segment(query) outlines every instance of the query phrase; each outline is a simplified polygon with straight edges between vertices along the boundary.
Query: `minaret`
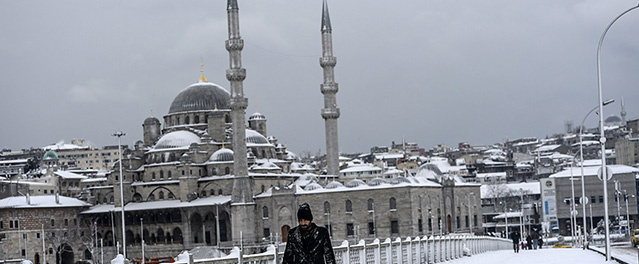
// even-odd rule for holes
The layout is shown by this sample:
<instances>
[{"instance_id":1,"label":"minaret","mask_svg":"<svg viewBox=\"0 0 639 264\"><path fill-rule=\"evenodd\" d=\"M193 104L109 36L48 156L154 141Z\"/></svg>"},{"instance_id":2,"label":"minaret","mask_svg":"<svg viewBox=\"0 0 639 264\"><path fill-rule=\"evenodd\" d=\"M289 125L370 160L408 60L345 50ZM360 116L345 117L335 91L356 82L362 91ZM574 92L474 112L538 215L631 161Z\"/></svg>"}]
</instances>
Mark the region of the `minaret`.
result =
<instances>
[{"instance_id":1,"label":"minaret","mask_svg":"<svg viewBox=\"0 0 639 264\"><path fill-rule=\"evenodd\" d=\"M333 55L332 40L332 32L329 14L326 0L324 0L323 5L321 31L322 35L322 56L320 59L320 64L323 69L323 73L324 81L321 85L321 91L324 96L324 107L321 111L322 117L325 121L326 151L327 169L327 175L339 176L339 160L338 131L337 120L340 115L340 111L337 107L336 98L336 94L338 91L338 84L334 82L334 70L337 60Z\"/></svg>"},{"instance_id":2,"label":"minaret","mask_svg":"<svg viewBox=\"0 0 639 264\"><path fill-rule=\"evenodd\" d=\"M232 226L232 237L234 241L239 241L241 236L244 241L250 243L257 242L255 218L256 207L253 197L253 182L248 175L245 116L245 111L248 105L248 99L244 97L243 86L243 81L246 75L246 70L242 68L241 59L241 52L243 48L243 41L240 36L239 25L239 9L237 0L227 0L228 34L229 39L226 42L226 48L229 52L230 66L226 73L226 77L230 82L230 89L231 93L230 100L231 115L232 119L233 139L232 143L234 154L234 178L231 202Z\"/></svg>"},{"instance_id":3,"label":"minaret","mask_svg":"<svg viewBox=\"0 0 639 264\"><path fill-rule=\"evenodd\" d=\"M622 96L621 105L621 117L622 121L621 126L626 126L626 116L625 105L623 97Z\"/></svg>"}]
</instances>

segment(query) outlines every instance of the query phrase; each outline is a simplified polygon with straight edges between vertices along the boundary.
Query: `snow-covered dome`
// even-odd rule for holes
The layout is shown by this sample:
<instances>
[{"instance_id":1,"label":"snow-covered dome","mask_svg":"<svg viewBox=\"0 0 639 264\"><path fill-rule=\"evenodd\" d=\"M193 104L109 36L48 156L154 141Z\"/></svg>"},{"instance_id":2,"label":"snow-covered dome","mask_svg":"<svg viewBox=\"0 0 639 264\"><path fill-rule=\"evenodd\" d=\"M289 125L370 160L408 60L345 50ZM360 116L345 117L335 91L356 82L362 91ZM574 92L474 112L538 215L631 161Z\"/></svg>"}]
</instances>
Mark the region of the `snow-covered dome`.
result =
<instances>
[{"instance_id":1,"label":"snow-covered dome","mask_svg":"<svg viewBox=\"0 0 639 264\"><path fill-rule=\"evenodd\" d=\"M210 161L222 162L225 161L233 161L233 154L234 152L232 150L224 148L223 148L214 152L211 156L209 160Z\"/></svg>"},{"instance_id":2,"label":"snow-covered dome","mask_svg":"<svg viewBox=\"0 0 639 264\"><path fill-rule=\"evenodd\" d=\"M221 109L229 109L228 104L230 97L230 93L219 85L207 82L199 82L189 86L178 94L173 101L169 110L169 114L190 111L206 110Z\"/></svg>"},{"instance_id":3,"label":"snow-covered dome","mask_svg":"<svg viewBox=\"0 0 639 264\"><path fill-rule=\"evenodd\" d=\"M622 120L618 116L614 115L611 115L604 120L604 124L608 125L609 126L620 125Z\"/></svg>"},{"instance_id":4,"label":"snow-covered dome","mask_svg":"<svg viewBox=\"0 0 639 264\"><path fill-rule=\"evenodd\" d=\"M314 182L310 184L305 187L304 190L309 191L323 188L318 183Z\"/></svg>"},{"instance_id":5,"label":"snow-covered dome","mask_svg":"<svg viewBox=\"0 0 639 264\"><path fill-rule=\"evenodd\" d=\"M352 180L346 184L346 187L355 187L363 185L366 185L366 183L361 180L357 179L353 179L355 180Z\"/></svg>"},{"instance_id":6,"label":"snow-covered dome","mask_svg":"<svg viewBox=\"0 0 639 264\"><path fill-rule=\"evenodd\" d=\"M42 160L58 160L59 158L55 151L51 150L48 150L43 156Z\"/></svg>"},{"instance_id":7,"label":"snow-covered dome","mask_svg":"<svg viewBox=\"0 0 639 264\"><path fill-rule=\"evenodd\" d=\"M202 143L199 137L193 133L188 131L175 131L164 135L160 138L155 146L155 149L167 149L174 148L189 147L193 143Z\"/></svg>"},{"instance_id":8,"label":"snow-covered dome","mask_svg":"<svg viewBox=\"0 0 639 264\"><path fill-rule=\"evenodd\" d=\"M262 135L256 131L255 130L247 129L246 130L246 139L248 144L269 144L268 140Z\"/></svg>"},{"instance_id":9,"label":"snow-covered dome","mask_svg":"<svg viewBox=\"0 0 639 264\"><path fill-rule=\"evenodd\" d=\"M266 120L265 116L262 114L258 112L257 112L253 114L248 118L248 121L259 120Z\"/></svg>"},{"instance_id":10,"label":"snow-covered dome","mask_svg":"<svg viewBox=\"0 0 639 264\"><path fill-rule=\"evenodd\" d=\"M145 119L143 124L145 125L149 125L160 124L160 122L157 118L150 116L152 117L149 117Z\"/></svg>"},{"instance_id":11,"label":"snow-covered dome","mask_svg":"<svg viewBox=\"0 0 639 264\"><path fill-rule=\"evenodd\" d=\"M387 182L384 179L380 178L375 178L369 181L369 186L377 186L381 184L385 184Z\"/></svg>"},{"instance_id":12,"label":"snow-covered dome","mask_svg":"<svg viewBox=\"0 0 639 264\"><path fill-rule=\"evenodd\" d=\"M398 177L396 178L395 178L391 180L391 184L396 185L396 184L405 183L411 183L411 182L408 178L402 177Z\"/></svg>"},{"instance_id":13,"label":"snow-covered dome","mask_svg":"<svg viewBox=\"0 0 639 264\"><path fill-rule=\"evenodd\" d=\"M333 189L341 187L345 187L341 183L336 181L333 181L328 184L327 184L325 188L328 189Z\"/></svg>"}]
</instances>

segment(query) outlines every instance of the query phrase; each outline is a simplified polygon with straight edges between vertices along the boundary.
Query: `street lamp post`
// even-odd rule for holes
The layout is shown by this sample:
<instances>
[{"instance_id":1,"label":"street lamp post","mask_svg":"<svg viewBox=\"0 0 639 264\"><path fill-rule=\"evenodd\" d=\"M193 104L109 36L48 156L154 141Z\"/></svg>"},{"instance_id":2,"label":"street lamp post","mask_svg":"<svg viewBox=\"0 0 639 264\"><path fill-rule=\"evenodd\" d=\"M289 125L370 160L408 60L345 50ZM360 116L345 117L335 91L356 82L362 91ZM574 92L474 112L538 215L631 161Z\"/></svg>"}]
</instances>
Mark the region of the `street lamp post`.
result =
<instances>
[{"instance_id":1,"label":"street lamp post","mask_svg":"<svg viewBox=\"0 0 639 264\"><path fill-rule=\"evenodd\" d=\"M124 202L123 189L122 164L121 141L121 137L126 135L126 134L120 131L113 134L111 135L118 138L118 142L119 170L120 195L121 207L121 215L122 235L122 239L123 255L126 260L126 246L125 241L126 243L125 222Z\"/></svg>"},{"instance_id":2,"label":"street lamp post","mask_svg":"<svg viewBox=\"0 0 639 264\"><path fill-rule=\"evenodd\" d=\"M575 238L576 220L575 197L574 186L573 171L573 167L574 159L572 159L570 165L570 178L572 195L571 204L570 216L571 222L571 241L574 247L575 241L574 236Z\"/></svg>"},{"instance_id":3,"label":"street lamp post","mask_svg":"<svg viewBox=\"0 0 639 264\"><path fill-rule=\"evenodd\" d=\"M600 59L601 47L606 34L612 25L621 17L627 13L639 7L639 4L623 12L610 22L602 34L598 44L597 53L597 68L599 111L599 123L600 137L601 149L602 169L601 167L603 184L604 200L604 212L606 248L605 252L606 256L605 260L610 261L610 248L609 225L609 221L607 189L607 178L605 154L605 141L606 141L603 124L603 97L601 77Z\"/></svg>"}]
</instances>

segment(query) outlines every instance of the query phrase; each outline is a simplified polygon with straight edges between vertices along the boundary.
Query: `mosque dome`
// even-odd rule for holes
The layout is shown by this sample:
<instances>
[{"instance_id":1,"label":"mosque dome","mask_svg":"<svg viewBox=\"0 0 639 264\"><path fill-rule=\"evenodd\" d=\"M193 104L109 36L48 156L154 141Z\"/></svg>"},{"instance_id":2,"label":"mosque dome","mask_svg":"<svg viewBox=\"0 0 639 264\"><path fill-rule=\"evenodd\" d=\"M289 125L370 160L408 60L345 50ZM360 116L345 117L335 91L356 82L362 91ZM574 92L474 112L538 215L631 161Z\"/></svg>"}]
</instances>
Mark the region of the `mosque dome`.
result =
<instances>
[{"instance_id":1,"label":"mosque dome","mask_svg":"<svg viewBox=\"0 0 639 264\"><path fill-rule=\"evenodd\" d=\"M410 183L412 182L408 179L404 177L398 177L393 179L392 178L391 184L396 185L402 183Z\"/></svg>"},{"instance_id":2,"label":"mosque dome","mask_svg":"<svg viewBox=\"0 0 639 264\"><path fill-rule=\"evenodd\" d=\"M169 114L190 111L206 110L221 109L229 109L229 105L230 93L225 89L218 85L207 82L199 82L189 86L178 94L173 101L169 110Z\"/></svg>"},{"instance_id":3,"label":"mosque dome","mask_svg":"<svg viewBox=\"0 0 639 264\"><path fill-rule=\"evenodd\" d=\"M380 178L375 178L369 181L369 186L377 186L383 184L387 183L386 182L384 179Z\"/></svg>"},{"instance_id":4,"label":"mosque dome","mask_svg":"<svg viewBox=\"0 0 639 264\"><path fill-rule=\"evenodd\" d=\"M319 189L323 188L317 183L314 182L310 184L305 187L304 190L308 191L317 190L315 189Z\"/></svg>"},{"instance_id":5,"label":"mosque dome","mask_svg":"<svg viewBox=\"0 0 639 264\"><path fill-rule=\"evenodd\" d=\"M234 152L232 150L224 148L223 148L214 152L211 156L209 160L210 161L222 162L229 161L233 161L233 156Z\"/></svg>"},{"instance_id":6,"label":"mosque dome","mask_svg":"<svg viewBox=\"0 0 639 264\"><path fill-rule=\"evenodd\" d=\"M620 125L622 120L618 116L614 115L611 115L604 120L604 124L609 125Z\"/></svg>"},{"instance_id":7,"label":"mosque dome","mask_svg":"<svg viewBox=\"0 0 639 264\"><path fill-rule=\"evenodd\" d=\"M326 189L333 189L341 187L344 187L341 183L336 181L333 181L331 182L326 185Z\"/></svg>"},{"instance_id":8,"label":"mosque dome","mask_svg":"<svg viewBox=\"0 0 639 264\"><path fill-rule=\"evenodd\" d=\"M146 125L151 125L160 124L160 122L157 118L153 117L149 117L145 119L143 124Z\"/></svg>"},{"instance_id":9,"label":"mosque dome","mask_svg":"<svg viewBox=\"0 0 639 264\"><path fill-rule=\"evenodd\" d=\"M193 143L202 143L199 137L193 133L188 131L175 131L164 135L160 138L155 146L155 149L165 149L176 148L189 147Z\"/></svg>"},{"instance_id":10,"label":"mosque dome","mask_svg":"<svg viewBox=\"0 0 639 264\"><path fill-rule=\"evenodd\" d=\"M254 130L246 129L246 137L247 143L251 144L269 144L269 141L262 135L256 131Z\"/></svg>"},{"instance_id":11,"label":"mosque dome","mask_svg":"<svg viewBox=\"0 0 639 264\"><path fill-rule=\"evenodd\" d=\"M248 121L259 120L266 120L265 116L262 114L258 112L257 112L253 114L248 118Z\"/></svg>"},{"instance_id":12,"label":"mosque dome","mask_svg":"<svg viewBox=\"0 0 639 264\"><path fill-rule=\"evenodd\" d=\"M357 179L353 179L355 180L352 180L346 184L346 187L355 187L365 185L367 184L361 180Z\"/></svg>"},{"instance_id":13,"label":"mosque dome","mask_svg":"<svg viewBox=\"0 0 639 264\"><path fill-rule=\"evenodd\" d=\"M58 160L59 158L57 154L52 150L48 150L43 156L42 160Z\"/></svg>"}]
</instances>

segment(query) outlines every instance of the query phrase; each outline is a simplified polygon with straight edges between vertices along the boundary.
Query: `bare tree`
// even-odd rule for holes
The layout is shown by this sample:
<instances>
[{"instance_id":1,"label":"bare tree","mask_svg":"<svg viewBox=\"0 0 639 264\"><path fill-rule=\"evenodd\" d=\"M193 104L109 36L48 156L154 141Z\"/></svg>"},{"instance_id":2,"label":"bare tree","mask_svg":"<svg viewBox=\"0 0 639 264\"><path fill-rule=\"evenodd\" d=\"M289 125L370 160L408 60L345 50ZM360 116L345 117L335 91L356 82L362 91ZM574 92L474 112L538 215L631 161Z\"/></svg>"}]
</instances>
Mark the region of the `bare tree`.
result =
<instances>
[{"instance_id":1,"label":"bare tree","mask_svg":"<svg viewBox=\"0 0 639 264\"><path fill-rule=\"evenodd\" d=\"M97 224L94 219L87 218L83 221L89 228L89 232L84 234L80 238L81 243L89 252L94 263L98 262L97 261L96 255L99 249L98 245L97 230Z\"/></svg>"}]
</instances>

